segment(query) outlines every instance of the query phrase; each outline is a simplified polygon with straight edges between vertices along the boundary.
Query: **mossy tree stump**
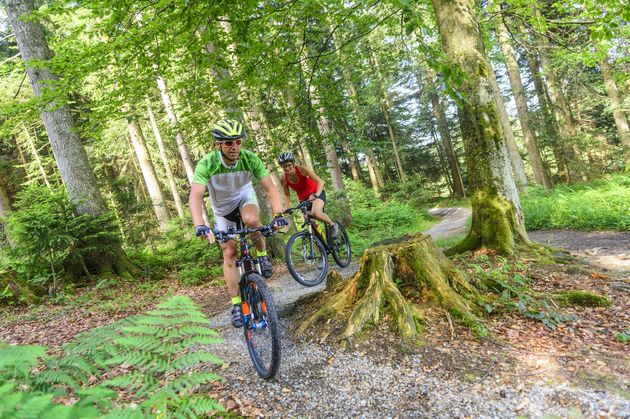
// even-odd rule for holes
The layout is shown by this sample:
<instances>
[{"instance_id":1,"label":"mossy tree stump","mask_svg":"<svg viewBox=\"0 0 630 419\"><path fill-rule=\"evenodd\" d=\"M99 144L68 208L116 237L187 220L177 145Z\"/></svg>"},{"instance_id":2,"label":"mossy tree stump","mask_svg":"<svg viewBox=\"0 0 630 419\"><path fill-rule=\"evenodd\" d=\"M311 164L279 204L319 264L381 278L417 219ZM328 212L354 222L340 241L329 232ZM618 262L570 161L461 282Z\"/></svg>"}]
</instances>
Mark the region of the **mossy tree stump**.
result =
<instances>
[{"instance_id":1,"label":"mossy tree stump","mask_svg":"<svg viewBox=\"0 0 630 419\"><path fill-rule=\"evenodd\" d=\"M432 237L418 234L388 243L378 244L364 251L358 272L347 281L343 281L337 272L331 272L326 291L306 300L300 309L307 316L297 327L296 334L303 335L308 331L317 335L322 321L340 322L342 331L338 339L350 339L357 336L370 324L378 324L386 318L390 320L391 329L406 343L418 340L422 322L421 306L442 307L469 326L484 327L480 320L475 314L475 301L479 298L476 290L435 246Z\"/></svg>"}]
</instances>

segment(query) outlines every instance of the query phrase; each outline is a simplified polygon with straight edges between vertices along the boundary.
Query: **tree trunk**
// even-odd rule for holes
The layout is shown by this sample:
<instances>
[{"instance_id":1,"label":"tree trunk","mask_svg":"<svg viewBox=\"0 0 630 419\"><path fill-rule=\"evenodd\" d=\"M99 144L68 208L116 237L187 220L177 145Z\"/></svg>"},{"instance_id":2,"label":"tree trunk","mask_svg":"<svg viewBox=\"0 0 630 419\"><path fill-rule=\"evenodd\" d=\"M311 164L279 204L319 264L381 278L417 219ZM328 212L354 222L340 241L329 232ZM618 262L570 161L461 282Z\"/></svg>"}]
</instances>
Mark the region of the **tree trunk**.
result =
<instances>
[{"instance_id":1,"label":"tree trunk","mask_svg":"<svg viewBox=\"0 0 630 419\"><path fill-rule=\"evenodd\" d=\"M297 107L295 101L295 94L292 88L289 86L286 91L287 97L287 103L289 116L292 126L301 126L299 119L294 117L298 112ZM298 139L295 143L296 150L302 157L302 163L307 167L313 170L313 164L311 156L307 146L303 142Z\"/></svg>"},{"instance_id":2,"label":"tree trunk","mask_svg":"<svg viewBox=\"0 0 630 419\"><path fill-rule=\"evenodd\" d=\"M78 214L102 215L106 210L103 199L83 145L77 133L75 122L68 107L61 105L55 101L50 101L41 113L62 178L71 200L75 206ZM51 94L60 94L56 87L59 79L47 66L53 55L46 41L42 25L30 15L35 11L34 0L6 0L6 8L22 58L26 65L29 78L35 95L39 97L44 93Z\"/></svg>"},{"instance_id":3,"label":"tree trunk","mask_svg":"<svg viewBox=\"0 0 630 419\"><path fill-rule=\"evenodd\" d=\"M342 75L347 86L352 84L348 67L343 61L342 50L338 48L339 44L338 33L332 26L328 26L332 35L335 47L334 48L342 70ZM360 169L349 142L349 141L343 139L341 143L344 152L347 156L350 167L353 180L360 181L361 177ZM349 89L348 93L349 93L351 104L354 109L356 97L353 97L353 91ZM355 112L355 117L359 118L359 113Z\"/></svg>"},{"instance_id":4,"label":"tree trunk","mask_svg":"<svg viewBox=\"0 0 630 419\"><path fill-rule=\"evenodd\" d=\"M130 171L134 181L134 189L136 192L135 197L137 202L144 202L150 200L149 194L147 188L146 182L143 180L142 175L138 161L130 135L128 130L126 133L125 138L127 142L132 168Z\"/></svg>"},{"instance_id":5,"label":"tree trunk","mask_svg":"<svg viewBox=\"0 0 630 419\"><path fill-rule=\"evenodd\" d=\"M8 215L11 210L11 204L8 192L4 184L0 182L0 217L4 218L8 217Z\"/></svg>"},{"instance_id":6,"label":"tree trunk","mask_svg":"<svg viewBox=\"0 0 630 419\"><path fill-rule=\"evenodd\" d=\"M455 192L453 180L450 174L449 169L449 165L445 157L446 153L441 145L433 123L429 125L430 132L433 139L440 162L440 167L442 171L447 184L450 196L456 196Z\"/></svg>"},{"instance_id":7,"label":"tree trunk","mask_svg":"<svg viewBox=\"0 0 630 419\"><path fill-rule=\"evenodd\" d=\"M608 63L608 53L601 45L597 45L597 52L602 55L600 61L600 68L606 91L612 107L614 120L622 146L626 147L630 147L630 129L629 129L627 116L623 109L616 84L609 64Z\"/></svg>"},{"instance_id":8,"label":"tree trunk","mask_svg":"<svg viewBox=\"0 0 630 419\"><path fill-rule=\"evenodd\" d=\"M51 190L51 185L46 174L46 172L43 166L40 158L39 153L31 136L28 130L24 124L22 127L25 138L29 146L31 153L41 175L47 188Z\"/></svg>"},{"instance_id":9,"label":"tree trunk","mask_svg":"<svg viewBox=\"0 0 630 419\"><path fill-rule=\"evenodd\" d=\"M380 194L378 181L376 173L376 169L371 153L366 153L366 162L373 190L376 197L380 199Z\"/></svg>"},{"instance_id":10,"label":"tree trunk","mask_svg":"<svg viewBox=\"0 0 630 419\"><path fill-rule=\"evenodd\" d=\"M380 167L375 155L371 149L368 149L367 154L371 159L374 170L379 187L382 188L385 186Z\"/></svg>"},{"instance_id":11,"label":"tree trunk","mask_svg":"<svg viewBox=\"0 0 630 419\"><path fill-rule=\"evenodd\" d=\"M350 147L349 141L346 139L341 139L341 146L347 158L350 168L352 177L354 181L360 181L361 179L358 167L354 154Z\"/></svg>"},{"instance_id":12,"label":"tree trunk","mask_svg":"<svg viewBox=\"0 0 630 419\"><path fill-rule=\"evenodd\" d=\"M512 167L512 171L517 188L521 189L528 183L524 165L515 138L509 117L505 109L505 106L503 98L495 76L493 72L490 82L492 83L494 96L496 101L501 125L508 152L509 159Z\"/></svg>"},{"instance_id":13,"label":"tree trunk","mask_svg":"<svg viewBox=\"0 0 630 419\"><path fill-rule=\"evenodd\" d=\"M342 66L344 78L350 101L351 107L356 119L357 131L362 134L364 131L364 123L359 106L356 88L353 82L347 65L344 63ZM376 197L380 199L379 187L376 172L377 168L375 167L371 153L366 152L366 163L367 165L371 183Z\"/></svg>"},{"instance_id":14,"label":"tree trunk","mask_svg":"<svg viewBox=\"0 0 630 419\"><path fill-rule=\"evenodd\" d=\"M567 101L561 89L559 80L552 65L547 53L548 45L546 40L543 35L538 35L538 39L540 48L540 55L542 67L547 81L547 87L551 97L555 116L558 122L560 139L567 153L570 165L574 166L572 169L580 174L582 180L588 180L581 161L580 154L575 145L575 139L577 132L573 119L570 113Z\"/></svg>"},{"instance_id":15,"label":"tree trunk","mask_svg":"<svg viewBox=\"0 0 630 419\"><path fill-rule=\"evenodd\" d=\"M499 17L497 20L497 34L500 46L506 61L508 75L515 100L523 137L536 183L546 188L551 187L541 158L536 139L535 133L530 122L530 114L517 60L516 55L509 41L507 29Z\"/></svg>"},{"instance_id":16,"label":"tree trunk","mask_svg":"<svg viewBox=\"0 0 630 419\"><path fill-rule=\"evenodd\" d=\"M558 173L562 177L564 178L566 183L571 183L571 177L567 166L564 148L560 139L558 126L554 116L551 110L551 101L542 79L540 72L540 61L534 51L527 50L527 61L533 80L541 111L546 134L550 139Z\"/></svg>"},{"instance_id":17,"label":"tree trunk","mask_svg":"<svg viewBox=\"0 0 630 419\"><path fill-rule=\"evenodd\" d=\"M182 219L185 215L183 202L180 195L172 172L170 166L160 131L154 116L149 99L146 97L146 102L147 110L152 130L158 146L159 152L165 172L168 182L175 204L178 215Z\"/></svg>"},{"instance_id":18,"label":"tree trunk","mask_svg":"<svg viewBox=\"0 0 630 419\"><path fill-rule=\"evenodd\" d=\"M406 181L406 176L402 164L393 130L392 122L390 119L390 111L392 108L388 92L382 75L377 56L374 51L370 48L371 60L374 66L379 83L382 97L381 100L381 106L388 129L390 140L392 144L392 148L395 157L398 174L401 181Z\"/></svg>"},{"instance_id":19,"label":"tree trunk","mask_svg":"<svg viewBox=\"0 0 630 419\"><path fill-rule=\"evenodd\" d=\"M146 145L145 139L141 128L137 120L130 116L127 120L127 125L134 151L137 157L141 172L143 176L161 232L166 230L168 226L169 216L168 212L165 206L164 197L159 183L149 154Z\"/></svg>"},{"instance_id":20,"label":"tree trunk","mask_svg":"<svg viewBox=\"0 0 630 419\"><path fill-rule=\"evenodd\" d=\"M299 337L307 332L319 342L331 337L335 340L351 341L365 331L366 327L388 321L391 329L406 343L414 343L418 341L422 326L421 310L412 301L421 301L422 306L443 308L480 334L485 332L484 325L474 312L474 303L479 295L451 263L435 246L431 237L419 234L401 242L379 245L366 250L363 255L358 272L345 282L336 270L329 274L326 291L307 298L300 305L300 312L304 314L295 332Z\"/></svg>"},{"instance_id":21,"label":"tree trunk","mask_svg":"<svg viewBox=\"0 0 630 419\"><path fill-rule=\"evenodd\" d=\"M525 228L517 189L513 178L507 151L501 131L499 117L492 80L494 76L483 46L479 25L476 20L473 0L433 0L441 41L451 65L460 67L469 77L459 87L466 97L459 107L459 116L463 139L472 194L471 199L473 213L471 230L463 241L448 251L452 253L483 247L489 248L503 254L511 254L515 252L517 243L530 244Z\"/></svg>"},{"instance_id":22,"label":"tree trunk","mask_svg":"<svg viewBox=\"0 0 630 419\"><path fill-rule=\"evenodd\" d=\"M429 89L429 94L432 105L433 112L437 122L438 130L445 152L450 170L451 176L453 183L453 188L456 195L461 198L465 197L465 191L456 154L453 148L449 128L446 119L444 111L437 92L432 87L430 80L434 78L435 72L431 70L427 72L426 84L426 88Z\"/></svg>"},{"instance_id":23,"label":"tree trunk","mask_svg":"<svg viewBox=\"0 0 630 419\"><path fill-rule=\"evenodd\" d=\"M165 82L161 77L157 77L156 81L164 106L168 118L176 132L176 141L178 148L184 167L189 184L192 183L194 172L193 164L188 151L183 134L179 128L179 122L176 114L175 113L173 104Z\"/></svg>"},{"instance_id":24,"label":"tree trunk","mask_svg":"<svg viewBox=\"0 0 630 419\"><path fill-rule=\"evenodd\" d=\"M11 242L5 233L6 223L4 219L8 217L10 212L12 208L8 192L3 182L3 179L0 179L0 250L6 243L11 247L13 246Z\"/></svg>"}]
</instances>

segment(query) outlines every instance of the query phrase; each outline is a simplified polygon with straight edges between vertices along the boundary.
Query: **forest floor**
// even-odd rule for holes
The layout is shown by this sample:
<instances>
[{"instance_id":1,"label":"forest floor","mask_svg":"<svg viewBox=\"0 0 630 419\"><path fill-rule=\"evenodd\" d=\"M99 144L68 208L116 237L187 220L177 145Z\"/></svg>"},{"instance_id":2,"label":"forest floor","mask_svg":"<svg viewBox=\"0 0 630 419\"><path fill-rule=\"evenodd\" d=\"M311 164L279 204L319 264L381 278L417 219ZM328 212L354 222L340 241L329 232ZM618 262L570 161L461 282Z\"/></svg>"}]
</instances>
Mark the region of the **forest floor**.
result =
<instances>
[{"instance_id":1,"label":"forest floor","mask_svg":"<svg viewBox=\"0 0 630 419\"><path fill-rule=\"evenodd\" d=\"M201 305L225 341L207 348L226 362L223 366L212 366L225 380L211 385L207 392L234 413L245 416L345 417L349 416L476 417L503 417L555 415L565 417L630 417L630 344L618 341L621 333L630 333L630 279L628 268L630 233L604 232L546 231L530 233L533 240L568 249L579 258L571 264L558 263L544 264L526 260L519 270L531 279L535 291L582 289L605 295L613 302L610 308L571 308L564 310L576 320L561 323L553 330L515 313L504 313L488 317L491 338L476 339L467 328L450 322L444 313L437 312L427 318L421 346L401 353L385 327L373 329L365 339L344 350L328 343L295 340L290 333L295 324L289 312L294 302L301 294L318 291L318 287L307 289L296 283L282 266L276 266L276 275L269 282L282 313L282 361L276 380L267 382L258 378L250 362L240 329L234 329L228 324L229 300L224 286L182 286L173 278L141 284L125 283L81 294L57 304L48 303L25 310L5 311L0 324L0 339L11 343L47 345L54 355L77 333L144 311L171 294L189 295ZM457 211L446 211L447 223L465 223L466 215L454 216ZM456 234L453 226L441 223L445 234ZM357 269L355 264L341 272L347 278ZM469 262L457 261L465 271Z\"/></svg>"}]
</instances>

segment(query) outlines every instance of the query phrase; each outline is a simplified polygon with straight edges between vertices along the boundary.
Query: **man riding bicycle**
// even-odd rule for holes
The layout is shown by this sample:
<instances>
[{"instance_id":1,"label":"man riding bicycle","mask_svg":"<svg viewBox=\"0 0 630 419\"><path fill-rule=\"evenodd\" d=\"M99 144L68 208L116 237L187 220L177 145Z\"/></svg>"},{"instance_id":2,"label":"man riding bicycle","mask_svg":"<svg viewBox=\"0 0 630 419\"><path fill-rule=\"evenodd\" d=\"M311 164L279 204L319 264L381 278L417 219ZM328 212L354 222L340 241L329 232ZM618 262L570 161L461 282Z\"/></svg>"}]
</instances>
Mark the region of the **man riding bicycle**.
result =
<instances>
[{"instance_id":1,"label":"man riding bicycle","mask_svg":"<svg viewBox=\"0 0 630 419\"><path fill-rule=\"evenodd\" d=\"M281 166L284 172L284 176L280 179L284 190L286 202L290 202L290 192L289 188L295 190L300 201L310 201L312 206L309 214L313 218L323 222L327 225L329 237L337 237L338 233L338 227L324 211L326 200L326 195L324 189L325 182L314 173L310 168L301 166L295 163L295 155L290 152L282 152L278 158L278 162Z\"/></svg>"},{"instance_id":2,"label":"man riding bicycle","mask_svg":"<svg viewBox=\"0 0 630 419\"><path fill-rule=\"evenodd\" d=\"M252 152L241 148L242 140L245 134L242 124L235 120L223 119L214 125L212 132L217 149L203 157L196 167L191 186L189 205L197 237L207 238L210 243L214 243L215 238L211 228L204 224L202 216L203 200L206 189L208 190L217 230L224 231L229 227L236 227L239 218L245 226L252 228L261 226L259 205L252 183L252 178L259 180L266 192L271 206L275 214L274 225L279 228L289 224L282 216L282 205L280 195L260 158ZM223 256L223 271L233 306L231 314L232 326L242 328L243 322L238 273L235 263L237 256L236 242L231 240L220 244ZM256 246L261 265L262 275L266 278L271 277L273 273L271 261L267 255L265 240L261 233L253 233L251 237Z\"/></svg>"}]
</instances>

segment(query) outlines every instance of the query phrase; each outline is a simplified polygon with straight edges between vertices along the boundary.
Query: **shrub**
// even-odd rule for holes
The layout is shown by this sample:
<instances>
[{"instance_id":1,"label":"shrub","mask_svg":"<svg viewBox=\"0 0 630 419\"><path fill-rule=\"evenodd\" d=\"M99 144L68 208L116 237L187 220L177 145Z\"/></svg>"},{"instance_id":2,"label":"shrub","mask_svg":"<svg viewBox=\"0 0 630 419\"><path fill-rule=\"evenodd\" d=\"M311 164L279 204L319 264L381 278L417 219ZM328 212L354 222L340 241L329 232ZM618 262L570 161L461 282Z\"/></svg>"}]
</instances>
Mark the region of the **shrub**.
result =
<instances>
[{"instance_id":1,"label":"shrub","mask_svg":"<svg viewBox=\"0 0 630 419\"><path fill-rule=\"evenodd\" d=\"M110 254L120 246L120 240L113 216L109 214L95 217L88 215L75 215L75 209L64 190L58 189L51 190L40 185L31 185L17 195L16 204L16 211L11 212L7 222L7 231L13 245L2 262L3 267L15 270L20 276L35 284L47 286L54 293L61 280L77 281L76 272L90 271L86 265L86 256L93 253Z\"/></svg>"}]
</instances>

